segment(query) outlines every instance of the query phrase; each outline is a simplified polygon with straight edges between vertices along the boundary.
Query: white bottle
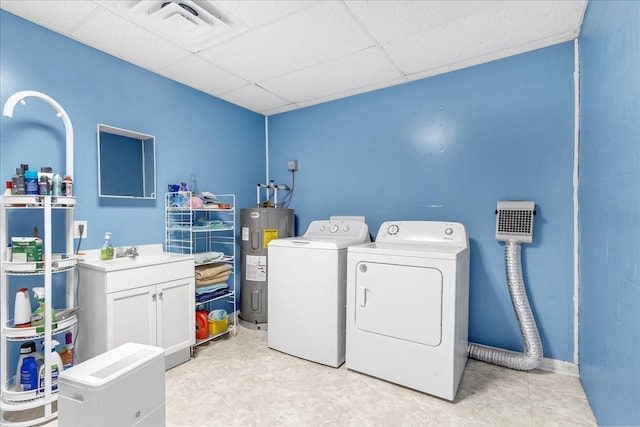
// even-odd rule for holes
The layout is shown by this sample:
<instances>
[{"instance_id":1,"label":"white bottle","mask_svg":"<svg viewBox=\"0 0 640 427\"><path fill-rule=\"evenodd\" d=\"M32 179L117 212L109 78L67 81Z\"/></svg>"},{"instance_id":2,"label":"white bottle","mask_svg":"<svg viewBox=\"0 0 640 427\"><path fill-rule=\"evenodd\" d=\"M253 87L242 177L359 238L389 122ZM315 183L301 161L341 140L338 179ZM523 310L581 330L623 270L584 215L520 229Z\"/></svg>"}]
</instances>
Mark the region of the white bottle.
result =
<instances>
[{"instance_id":1,"label":"white bottle","mask_svg":"<svg viewBox=\"0 0 640 427\"><path fill-rule=\"evenodd\" d=\"M59 354L56 350L56 346L59 345L59 341L53 340L51 342L51 356L50 360L51 366L51 381L52 391L58 390L58 386L57 382L59 373L63 371L63 364L61 358ZM44 364L40 366L39 377L39 392L44 394L45 374L45 366Z\"/></svg>"}]
</instances>

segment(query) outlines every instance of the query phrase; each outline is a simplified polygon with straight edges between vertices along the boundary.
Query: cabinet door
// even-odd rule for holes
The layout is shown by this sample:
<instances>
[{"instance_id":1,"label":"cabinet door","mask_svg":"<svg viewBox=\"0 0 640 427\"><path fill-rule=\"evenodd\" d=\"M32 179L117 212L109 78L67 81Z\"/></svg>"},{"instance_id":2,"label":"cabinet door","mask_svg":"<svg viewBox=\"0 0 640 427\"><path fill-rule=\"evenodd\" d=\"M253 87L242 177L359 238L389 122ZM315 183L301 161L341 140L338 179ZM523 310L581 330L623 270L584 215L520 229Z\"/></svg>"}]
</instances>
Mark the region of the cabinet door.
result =
<instances>
[{"instance_id":1,"label":"cabinet door","mask_svg":"<svg viewBox=\"0 0 640 427\"><path fill-rule=\"evenodd\" d=\"M174 352L191 346L195 344L195 316L194 285L193 278L186 278L157 285L158 299L157 307L158 319L157 321L158 327L157 335L158 339L157 345L165 349L165 354L170 354Z\"/></svg>"},{"instance_id":2,"label":"cabinet door","mask_svg":"<svg viewBox=\"0 0 640 427\"><path fill-rule=\"evenodd\" d=\"M157 297L155 285L107 294L107 345L109 350L128 342L132 342L150 345L156 345L156 303Z\"/></svg>"}]
</instances>

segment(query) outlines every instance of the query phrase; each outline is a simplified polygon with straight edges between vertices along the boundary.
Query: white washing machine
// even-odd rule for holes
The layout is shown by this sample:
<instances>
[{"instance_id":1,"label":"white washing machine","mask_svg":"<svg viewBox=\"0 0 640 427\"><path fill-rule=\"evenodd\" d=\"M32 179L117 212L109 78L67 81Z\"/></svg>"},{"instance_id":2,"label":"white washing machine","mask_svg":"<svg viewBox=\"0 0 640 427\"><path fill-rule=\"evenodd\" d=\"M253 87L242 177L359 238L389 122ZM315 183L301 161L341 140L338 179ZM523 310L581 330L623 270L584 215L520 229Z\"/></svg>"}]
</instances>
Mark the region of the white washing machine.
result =
<instances>
[{"instance_id":1,"label":"white washing machine","mask_svg":"<svg viewBox=\"0 0 640 427\"><path fill-rule=\"evenodd\" d=\"M270 242L268 248L268 291L267 295L268 313L268 347L308 360L334 367L340 366L345 359L346 284L347 246L370 241L368 227L363 221L349 220L323 220L312 222L303 236L279 239Z\"/></svg>"},{"instance_id":2,"label":"white washing machine","mask_svg":"<svg viewBox=\"0 0 640 427\"><path fill-rule=\"evenodd\" d=\"M454 399L467 359L469 256L469 245L465 228L461 223L421 221L383 222L378 232L376 242L348 247L347 300L347 333L346 368L382 379L449 400Z\"/></svg>"}]
</instances>

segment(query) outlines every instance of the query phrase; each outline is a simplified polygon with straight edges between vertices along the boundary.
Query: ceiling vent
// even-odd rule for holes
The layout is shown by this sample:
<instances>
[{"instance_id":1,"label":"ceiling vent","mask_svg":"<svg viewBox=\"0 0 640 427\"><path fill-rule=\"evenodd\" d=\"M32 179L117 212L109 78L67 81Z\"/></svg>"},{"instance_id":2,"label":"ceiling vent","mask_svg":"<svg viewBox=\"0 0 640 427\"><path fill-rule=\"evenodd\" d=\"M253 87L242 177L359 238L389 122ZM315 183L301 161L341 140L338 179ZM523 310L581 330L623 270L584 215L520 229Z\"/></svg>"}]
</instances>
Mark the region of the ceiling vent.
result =
<instances>
[{"instance_id":1,"label":"ceiling vent","mask_svg":"<svg viewBox=\"0 0 640 427\"><path fill-rule=\"evenodd\" d=\"M245 31L247 27L238 19L216 7L210 1L200 0L177 0L173 1L159 0L116 0L107 2L104 6L142 27L180 47L196 53L230 37Z\"/></svg>"}]
</instances>

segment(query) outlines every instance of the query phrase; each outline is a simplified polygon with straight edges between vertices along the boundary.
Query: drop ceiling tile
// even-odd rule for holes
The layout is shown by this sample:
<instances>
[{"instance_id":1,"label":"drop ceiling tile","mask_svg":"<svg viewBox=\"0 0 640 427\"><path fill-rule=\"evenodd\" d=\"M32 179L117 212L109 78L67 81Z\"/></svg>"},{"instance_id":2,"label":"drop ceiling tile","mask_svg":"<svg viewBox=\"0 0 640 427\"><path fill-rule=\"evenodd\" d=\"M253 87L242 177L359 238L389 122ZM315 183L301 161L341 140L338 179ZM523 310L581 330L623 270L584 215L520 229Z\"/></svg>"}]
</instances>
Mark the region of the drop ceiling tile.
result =
<instances>
[{"instance_id":1,"label":"drop ceiling tile","mask_svg":"<svg viewBox=\"0 0 640 427\"><path fill-rule=\"evenodd\" d=\"M368 1L347 1L346 3L356 17L373 36L381 43L387 43L396 39L410 36L414 34L424 32L449 22L494 6L504 3L504 1L479 1L475 0L443 1L404 1L370 0Z\"/></svg>"},{"instance_id":2,"label":"drop ceiling tile","mask_svg":"<svg viewBox=\"0 0 640 427\"><path fill-rule=\"evenodd\" d=\"M301 0L293 1L288 0L284 1L280 0L255 0L251 1L241 0L225 0L212 2L217 6L227 11L242 21L250 27L255 28L277 20L296 11L316 3L318 1L305 1Z\"/></svg>"},{"instance_id":3,"label":"drop ceiling tile","mask_svg":"<svg viewBox=\"0 0 640 427\"><path fill-rule=\"evenodd\" d=\"M286 112L295 110L300 108L299 106L293 103L290 103L283 106L263 111L261 113L266 116L270 116Z\"/></svg>"},{"instance_id":4,"label":"drop ceiling tile","mask_svg":"<svg viewBox=\"0 0 640 427\"><path fill-rule=\"evenodd\" d=\"M63 0L53 1L31 0L27 1L23 0L0 0L0 8L6 11L57 32L64 34L71 30L86 18L90 13L96 9L97 4L91 1L85 0Z\"/></svg>"},{"instance_id":5,"label":"drop ceiling tile","mask_svg":"<svg viewBox=\"0 0 640 427\"><path fill-rule=\"evenodd\" d=\"M187 58L178 62L159 71L164 76L190 86L207 93L214 95L222 93L248 85L249 82L212 64L197 56L192 55Z\"/></svg>"},{"instance_id":6,"label":"drop ceiling tile","mask_svg":"<svg viewBox=\"0 0 640 427\"><path fill-rule=\"evenodd\" d=\"M514 54L537 48L572 39L579 30L579 22L574 31L566 31L565 27L571 14L575 14L576 9L584 6L584 1L553 2L553 6L547 2L518 1L504 3L497 6L406 38L396 40L384 46L388 54L405 73L409 75L460 63L467 63L472 58L472 66L495 58L496 53L508 50ZM538 41L535 46L530 43ZM575 21L570 22L575 25Z\"/></svg>"},{"instance_id":7,"label":"drop ceiling tile","mask_svg":"<svg viewBox=\"0 0 640 427\"><path fill-rule=\"evenodd\" d=\"M302 102L295 104L302 108L315 105L352 96L372 91L402 84L407 82L406 77L402 77L361 87L355 89L351 89L346 91Z\"/></svg>"},{"instance_id":8,"label":"drop ceiling tile","mask_svg":"<svg viewBox=\"0 0 640 427\"><path fill-rule=\"evenodd\" d=\"M71 33L71 37L95 48L149 70L156 71L174 63L191 55L187 50L181 49L166 41L100 7L95 13L94 12L86 22Z\"/></svg>"},{"instance_id":9,"label":"drop ceiling tile","mask_svg":"<svg viewBox=\"0 0 640 427\"><path fill-rule=\"evenodd\" d=\"M298 103L363 87L403 77L402 75L381 50L376 46L341 58L271 79L259 84L267 90L293 102Z\"/></svg>"},{"instance_id":10,"label":"drop ceiling tile","mask_svg":"<svg viewBox=\"0 0 640 427\"><path fill-rule=\"evenodd\" d=\"M281 107L290 103L290 102L272 94L258 86L252 84L243 87L217 96L232 103L261 114L265 111Z\"/></svg>"},{"instance_id":11,"label":"drop ceiling tile","mask_svg":"<svg viewBox=\"0 0 640 427\"><path fill-rule=\"evenodd\" d=\"M272 24L239 36L229 41L199 53L202 57L228 70L237 70L238 75L250 81L260 81L334 59L373 45L373 41L353 19L340 2L319 2L314 6L288 16Z\"/></svg>"}]
</instances>

